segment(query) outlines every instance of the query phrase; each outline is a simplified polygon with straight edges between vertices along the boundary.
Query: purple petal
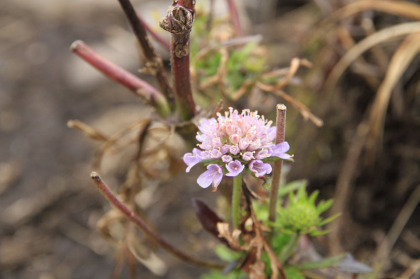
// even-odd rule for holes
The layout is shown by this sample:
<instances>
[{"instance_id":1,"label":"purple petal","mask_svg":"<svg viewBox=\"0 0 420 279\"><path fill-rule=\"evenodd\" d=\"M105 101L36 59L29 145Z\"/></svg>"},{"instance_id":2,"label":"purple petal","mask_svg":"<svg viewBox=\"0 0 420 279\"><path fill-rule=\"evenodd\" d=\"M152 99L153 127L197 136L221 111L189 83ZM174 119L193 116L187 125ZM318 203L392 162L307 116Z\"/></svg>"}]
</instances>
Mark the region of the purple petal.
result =
<instances>
[{"instance_id":1,"label":"purple petal","mask_svg":"<svg viewBox=\"0 0 420 279\"><path fill-rule=\"evenodd\" d=\"M255 158L261 160L271 156L271 154L269 150L268 149L264 149L260 151L255 155Z\"/></svg>"},{"instance_id":2,"label":"purple petal","mask_svg":"<svg viewBox=\"0 0 420 279\"><path fill-rule=\"evenodd\" d=\"M253 153L253 152L246 151L248 152L244 152L242 156L242 159L246 161L249 161L253 159L254 158Z\"/></svg>"},{"instance_id":3,"label":"purple petal","mask_svg":"<svg viewBox=\"0 0 420 279\"><path fill-rule=\"evenodd\" d=\"M262 162L261 160L253 160L249 165L249 169L254 173L256 177L262 177L267 174L270 174L272 170L272 168L270 164Z\"/></svg>"},{"instance_id":4,"label":"purple petal","mask_svg":"<svg viewBox=\"0 0 420 279\"><path fill-rule=\"evenodd\" d=\"M201 161L201 159L198 155L198 149L192 151L194 152L192 153L187 153L183 156L183 160L186 165L187 163L187 167L188 166L186 170L187 174L191 169L191 168L197 164Z\"/></svg>"},{"instance_id":5,"label":"purple petal","mask_svg":"<svg viewBox=\"0 0 420 279\"><path fill-rule=\"evenodd\" d=\"M223 162L226 163L228 163L232 161L232 157L228 155L224 155L221 157Z\"/></svg>"},{"instance_id":6,"label":"purple petal","mask_svg":"<svg viewBox=\"0 0 420 279\"><path fill-rule=\"evenodd\" d=\"M215 164L211 164L207 166L207 170L198 177L197 182L198 183L200 187L205 188L209 187L212 183L214 188L217 188L221 181L223 176L223 172L221 167Z\"/></svg>"},{"instance_id":7,"label":"purple petal","mask_svg":"<svg viewBox=\"0 0 420 279\"><path fill-rule=\"evenodd\" d=\"M241 164L241 163L238 159L227 164L226 167L229 172L229 173L226 174L226 176L236 176L242 172L244 170L245 166Z\"/></svg>"},{"instance_id":8,"label":"purple petal","mask_svg":"<svg viewBox=\"0 0 420 279\"><path fill-rule=\"evenodd\" d=\"M291 155L284 153L287 152L290 148L288 142L283 142L276 145L271 148L271 156L275 156L286 160L291 158Z\"/></svg>"}]
</instances>

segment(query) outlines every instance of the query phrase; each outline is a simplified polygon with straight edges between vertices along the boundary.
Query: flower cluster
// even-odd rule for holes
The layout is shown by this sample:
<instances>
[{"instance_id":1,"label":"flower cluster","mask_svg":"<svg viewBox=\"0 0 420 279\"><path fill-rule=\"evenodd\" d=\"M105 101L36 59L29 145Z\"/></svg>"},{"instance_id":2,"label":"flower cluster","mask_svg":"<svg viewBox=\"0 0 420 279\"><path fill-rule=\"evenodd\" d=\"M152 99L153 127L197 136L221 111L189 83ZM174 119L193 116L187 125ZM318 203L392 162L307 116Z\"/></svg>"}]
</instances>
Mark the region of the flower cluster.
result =
<instances>
[{"instance_id":1,"label":"flower cluster","mask_svg":"<svg viewBox=\"0 0 420 279\"><path fill-rule=\"evenodd\" d=\"M276 127L271 127L272 121L265 120L263 116L258 115L257 111L244 110L239 114L237 110L230 108L224 115L218 113L217 118L205 119L200 121L199 129L196 138L200 143L197 148L193 148L192 153L186 153L183 158L187 166L186 172L189 172L192 167L201 162L207 164L207 171L200 175L197 181L201 187L206 188L212 185L215 191L222 180L223 175L234 177L243 172L245 168L249 169L256 177L261 177L272 172L272 166L267 162L269 157L277 157L281 159L290 159L293 157L286 153L289 149L289 145L286 141L276 145L274 142L276 135Z\"/></svg>"}]
</instances>

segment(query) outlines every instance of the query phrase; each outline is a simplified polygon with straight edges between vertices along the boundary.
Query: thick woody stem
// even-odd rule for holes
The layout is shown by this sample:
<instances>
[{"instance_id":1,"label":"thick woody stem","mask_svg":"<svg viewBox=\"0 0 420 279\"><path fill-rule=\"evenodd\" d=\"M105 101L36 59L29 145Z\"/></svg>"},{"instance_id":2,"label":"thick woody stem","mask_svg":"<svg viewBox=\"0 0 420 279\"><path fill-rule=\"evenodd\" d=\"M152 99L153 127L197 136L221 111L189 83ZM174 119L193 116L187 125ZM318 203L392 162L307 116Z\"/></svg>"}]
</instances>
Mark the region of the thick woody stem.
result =
<instances>
[{"instance_id":1,"label":"thick woody stem","mask_svg":"<svg viewBox=\"0 0 420 279\"><path fill-rule=\"evenodd\" d=\"M151 105L155 107L159 114L165 117L169 112L169 106L164 96L152 86L131 73L109 61L96 53L82 41L76 41L71 45L70 50L76 54L112 80L122 85L144 99L150 102Z\"/></svg>"},{"instance_id":2,"label":"thick woody stem","mask_svg":"<svg viewBox=\"0 0 420 279\"><path fill-rule=\"evenodd\" d=\"M173 99L173 93L168 80L161 58L155 53L154 49L151 44L147 35L146 30L136 13L132 5L129 0L119 0L120 4L128 19L135 35L137 39L140 44L145 58L149 64L151 68L156 70L155 76L162 91L165 96L169 101Z\"/></svg>"},{"instance_id":3,"label":"thick woody stem","mask_svg":"<svg viewBox=\"0 0 420 279\"><path fill-rule=\"evenodd\" d=\"M100 177L96 172L91 172L91 179L98 189L110 203L114 206L139 228L148 236L160 244L160 246L175 256L183 260L188 263L208 268L220 269L224 267L219 264L203 261L197 258L186 254L173 246L168 242L160 236L153 230L142 220L113 194L109 187L104 183Z\"/></svg>"},{"instance_id":4,"label":"thick woody stem","mask_svg":"<svg viewBox=\"0 0 420 279\"><path fill-rule=\"evenodd\" d=\"M237 37L241 37L243 36L243 32L241 26L238 13L237 8L234 2L234 0L227 0L227 3L231 19L232 23L233 26Z\"/></svg>"},{"instance_id":5,"label":"thick woody stem","mask_svg":"<svg viewBox=\"0 0 420 279\"><path fill-rule=\"evenodd\" d=\"M192 91L190 79L190 34L194 17L195 0L174 0L173 4L169 8L166 17L160 21L160 25L163 29L171 33L171 62L175 96L177 110L180 121L187 121L196 115L196 109L192 94Z\"/></svg>"},{"instance_id":6,"label":"thick woody stem","mask_svg":"<svg viewBox=\"0 0 420 279\"><path fill-rule=\"evenodd\" d=\"M270 196L269 211L269 221L274 223L276 219L276 212L278 196L279 186L280 188L280 182L282 167L282 160L274 162L271 190ZM276 107L277 111L276 124L276 144L278 144L285 141L285 133L286 113L287 109L284 104L278 104Z\"/></svg>"}]
</instances>

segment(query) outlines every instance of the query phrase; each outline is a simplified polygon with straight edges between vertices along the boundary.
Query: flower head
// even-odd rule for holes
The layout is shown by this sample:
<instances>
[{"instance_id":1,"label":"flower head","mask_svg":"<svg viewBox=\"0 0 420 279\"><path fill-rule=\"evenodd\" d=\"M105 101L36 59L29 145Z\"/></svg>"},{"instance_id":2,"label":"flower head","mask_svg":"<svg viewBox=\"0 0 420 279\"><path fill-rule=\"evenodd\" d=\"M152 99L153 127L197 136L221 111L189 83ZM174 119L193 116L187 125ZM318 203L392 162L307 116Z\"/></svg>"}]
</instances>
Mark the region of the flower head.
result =
<instances>
[{"instance_id":1,"label":"flower head","mask_svg":"<svg viewBox=\"0 0 420 279\"><path fill-rule=\"evenodd\" d=\"M194 148L192 153L188 153L184 155L184 161L187 165L187 173L195 165L201 162L208 164L207 171L202 174L198 180L198 184L204 188L210 186L213 182L213 187L217 188L222 178L224 172L226 176L237 176L246 169L250 170L255 176L260 177L271 173L271 165L263 161L269 158L278 157L277 159L290 159L293 157L286 153L289 149L289 145L286 141L276 145L274 142L276 135L276 127L272 127L272 121L268 121L262 116L258 115L257 111L253 112L247 109L240 113L232 108L223 115L218 113L217 118L205 119L200 121L196 138L199 143L198 148Z\"/></svg>"}]
</instances>

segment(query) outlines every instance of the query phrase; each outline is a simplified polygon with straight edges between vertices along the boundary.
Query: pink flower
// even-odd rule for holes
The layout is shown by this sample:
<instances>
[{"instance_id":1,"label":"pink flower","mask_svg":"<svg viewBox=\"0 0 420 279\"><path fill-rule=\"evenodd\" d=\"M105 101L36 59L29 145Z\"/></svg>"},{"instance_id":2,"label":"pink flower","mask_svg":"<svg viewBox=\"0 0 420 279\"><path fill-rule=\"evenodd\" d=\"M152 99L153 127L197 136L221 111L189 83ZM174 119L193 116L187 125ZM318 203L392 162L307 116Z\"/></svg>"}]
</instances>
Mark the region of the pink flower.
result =
<instances>
[{"instance_id":1,"label":"pink flower","mask_svg":"<svg viewBox=\"0 0 420 279\"><path fill-rule=\"evenodd\" d=\"M223 176L223 171L221 167L219 165L215 164L211 164L207 166L207 171L206 171L200 175L197 181L197 182L202 188L206 188L210 186L212 184L214 189L218 189L217 188L221 181Z\"/></svg>"},{"instance_id":2,"label":"pink flower","mask_svg":"<svg viewBox=\"0 0 420 279\"><path fill-rule=\"evenodd\" d=\"M236 176L243 172L246 167L250 170L258 177L261 177L272 172L271 165L263 161L271 157L277 157L281 159L290 159L293 157L286 153L289 149L289 144L285 142L276 145L274 142L276 135L276 127L271 126L273 122L267 120L256 112L252 112L247 109L240 112L231 108L222 115L219 112L216 118L206 119L201 120L198 127L199 131L196 138L199 143L198 148L194 148L192 153L188 153L184 155L184 161L187 165L187 173L195 165L206 160L211 160L205 172L199 177L197 181L200 186L205 188L212 184L215 189L219 185L224 172L226 176Z\"/></svg>"}]
</instances>

